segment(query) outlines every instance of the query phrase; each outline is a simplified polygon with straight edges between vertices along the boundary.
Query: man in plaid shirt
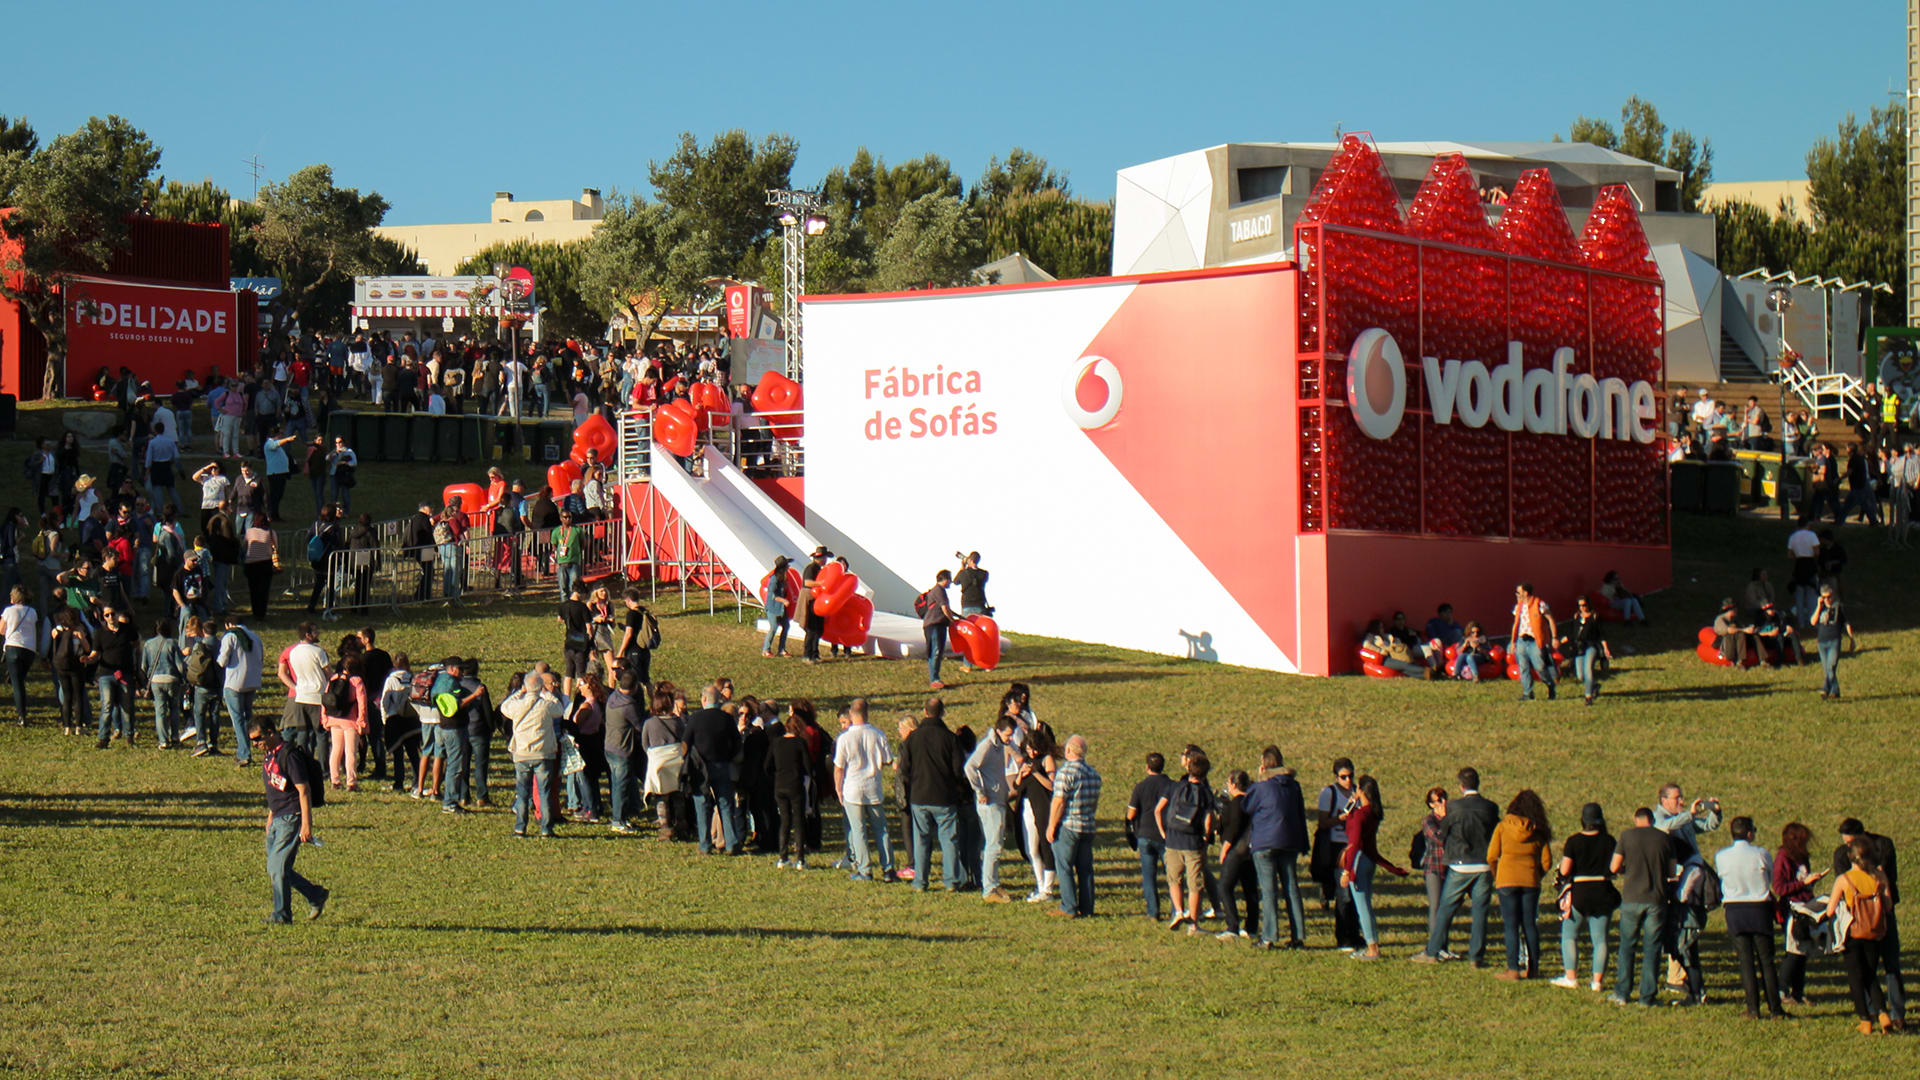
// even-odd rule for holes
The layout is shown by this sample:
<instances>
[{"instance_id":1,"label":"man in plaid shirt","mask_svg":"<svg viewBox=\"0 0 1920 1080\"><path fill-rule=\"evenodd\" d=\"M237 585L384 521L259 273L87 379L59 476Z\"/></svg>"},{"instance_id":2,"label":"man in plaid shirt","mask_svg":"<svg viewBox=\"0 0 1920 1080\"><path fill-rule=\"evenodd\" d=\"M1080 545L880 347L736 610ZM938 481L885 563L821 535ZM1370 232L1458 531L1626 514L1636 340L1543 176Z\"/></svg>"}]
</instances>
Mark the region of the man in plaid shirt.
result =
<instances>
[{"instance_id":1,"label":"man in plaid shirt","mask_svg":"<svg viewBox=\"0 0 1920 1080\"><path fill-rule=\"evenodd\" d=\"M1094 905L1093 878L1093 840L1094 820L1101 789L1101 775L1086 761L1087 741L1077 733L1067 740L1064 750L1066 760L1054 778L1054 791L1047 837L1053 848L1055 869L1059 873L1061 906L1048 914L1062 918L1091 917Z\"/></svg>"}]
</instances>

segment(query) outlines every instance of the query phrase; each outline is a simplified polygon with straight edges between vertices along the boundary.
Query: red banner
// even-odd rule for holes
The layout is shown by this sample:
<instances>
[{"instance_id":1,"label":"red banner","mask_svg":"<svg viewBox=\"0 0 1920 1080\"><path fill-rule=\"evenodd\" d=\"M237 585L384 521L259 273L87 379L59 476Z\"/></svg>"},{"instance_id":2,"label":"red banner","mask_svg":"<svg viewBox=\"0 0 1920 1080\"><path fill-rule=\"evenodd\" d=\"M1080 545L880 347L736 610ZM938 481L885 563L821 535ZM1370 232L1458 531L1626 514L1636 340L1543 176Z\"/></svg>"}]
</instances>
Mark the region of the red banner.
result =
<instances>
[{"instance_id":1,"label":"red banner","mask_svg":"<svg viewBox=\"0 0 1920 1080\"><path fill-rule=\"evenodd\" d=\"M726 315L728 335L733 338L750 338L751 316L753 305L753 287L746 285L730 285L725 289Z\"/></svg>"},{"instance_id":2,"label":"red banner","mask_svg":"<svg viewBox=\"0 0 1920 1080\"><path fill-rule=\"evenodd\" d=\"M236 373L240 332L237 294L231 291L154 285L101 278L75 278L68 287L66 297L68 341L66 384L69 394L80 394L104 366L116 377L123 366L152 384L155 390L171 389L186 369L191 368L203 378L209 367L226 376Z\"/></svg>"}]
</instances>

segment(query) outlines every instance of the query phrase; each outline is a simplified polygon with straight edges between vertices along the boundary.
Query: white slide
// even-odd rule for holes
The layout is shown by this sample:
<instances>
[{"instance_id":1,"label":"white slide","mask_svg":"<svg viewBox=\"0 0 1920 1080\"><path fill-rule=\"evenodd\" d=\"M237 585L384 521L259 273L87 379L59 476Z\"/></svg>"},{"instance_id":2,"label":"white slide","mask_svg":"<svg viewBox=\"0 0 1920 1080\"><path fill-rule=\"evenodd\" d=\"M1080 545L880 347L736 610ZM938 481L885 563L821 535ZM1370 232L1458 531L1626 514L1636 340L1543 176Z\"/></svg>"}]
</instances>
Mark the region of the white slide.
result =
<instances>
[{"instance_id":1,"label":"white slide","mask_svg":"<svg viewBox=\"0 0 1920 1080\"><path fill-rule=\"evenodd\" d=\"M705 477L695 477L682 468L675 456L655 442L650 457L650 479L656 493L667 500L746 588L756 591L778 556L787 554L797 572L820 542L722 454L708 446L704 451ZM925 655L918 619L875 611L866 652L895 657ZM871 599L874 591L863 581L857 591Z\"/></svg>"}]
</instances>

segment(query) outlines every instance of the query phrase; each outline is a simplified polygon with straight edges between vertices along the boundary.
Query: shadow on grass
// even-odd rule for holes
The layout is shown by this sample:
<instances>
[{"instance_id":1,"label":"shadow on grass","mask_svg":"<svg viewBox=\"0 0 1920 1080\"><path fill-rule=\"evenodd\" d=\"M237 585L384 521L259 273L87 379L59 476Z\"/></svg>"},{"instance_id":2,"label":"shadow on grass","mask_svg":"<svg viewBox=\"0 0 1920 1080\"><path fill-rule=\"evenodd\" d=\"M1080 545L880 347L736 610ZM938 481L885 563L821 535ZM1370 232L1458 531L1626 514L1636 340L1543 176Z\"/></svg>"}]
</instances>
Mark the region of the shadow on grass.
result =
<instances>
[{"instance_id":1,"label":"shadow on grass","mask_svg":"<svg viewBox=\"0 0 1920 1080\"><path fill-rule=\"evenodd\" d=\"M1049 686L1084 683L1089 684L1132 682L1143 679L1158 679L1188 677L1189 673L1167 669L1115 669L1028 675L1025 680L1034 686Z\"/></svg>"},{"instance_id":2,"label":"shadow on grass","mask_svg":"<svg viewBox=\"0 0 1920 1080\"><path fill-rule=\"evenodd\" d=\"M871 930L821 930L756 927L667 927L640 925L568 926L389 925L382 928L395 930L493 934L620 937L626 936L674 938L807 939L823 938L858 941L913 941L929 943L955 943L985 940L985 936L944 933L917 933Z\"/></svg>"},{"instance_id":3,"label":"shadow on grass","mask_svg":"<svg viewBox=\"0 0 1920 1080\"><path fill-rule=\"evenodd\" d=\"M1676 700L1696 700L1711 701L1758 697L1804 690L1804 687L1783 687L1761 684L1732 684L1605 691L1603 696L1617 698L1639 698L1653 701Z\"/></svg>"}]
</instances>

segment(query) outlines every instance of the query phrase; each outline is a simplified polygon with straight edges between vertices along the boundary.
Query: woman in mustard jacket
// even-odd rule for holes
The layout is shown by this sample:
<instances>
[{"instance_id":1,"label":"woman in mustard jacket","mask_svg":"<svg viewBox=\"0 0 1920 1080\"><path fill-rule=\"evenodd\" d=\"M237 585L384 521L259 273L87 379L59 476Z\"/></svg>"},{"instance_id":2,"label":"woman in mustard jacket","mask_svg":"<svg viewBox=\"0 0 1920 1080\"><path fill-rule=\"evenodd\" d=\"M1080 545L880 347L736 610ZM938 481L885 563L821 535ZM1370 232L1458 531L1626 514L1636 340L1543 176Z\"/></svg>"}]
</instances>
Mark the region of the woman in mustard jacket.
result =
<instances>
[{"instance_id":1,"label":"woman in mustard jacket","mask_svg":"<svg viewBox=\"0 0 1920 1080\"><path fill-rule=\"evenodd\" d=\"M1542 800L1532 789L1523 789L1512 800L1503 819L1491 836L1486 859L1493 872L1500 903L1508 966L1498 977L1504 980L1530 979L1536 975L1539 956L1538 904L1541 883L1551 864L1552 833ZM1527 948L1524 971L1520 959L1521 935Z\"/></svg>"}]
</instances>

